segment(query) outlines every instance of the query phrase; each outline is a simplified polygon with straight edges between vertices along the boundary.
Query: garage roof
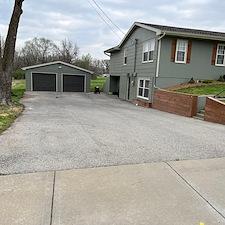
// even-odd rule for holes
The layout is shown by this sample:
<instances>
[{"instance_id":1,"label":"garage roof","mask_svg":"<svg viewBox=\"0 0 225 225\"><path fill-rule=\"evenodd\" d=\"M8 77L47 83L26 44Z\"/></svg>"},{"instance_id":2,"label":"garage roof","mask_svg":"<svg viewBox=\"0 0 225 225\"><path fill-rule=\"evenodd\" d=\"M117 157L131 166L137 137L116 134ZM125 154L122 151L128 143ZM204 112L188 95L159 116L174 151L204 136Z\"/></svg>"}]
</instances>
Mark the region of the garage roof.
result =
<instances>
[{"instance_id":1,"label":"garage roof","mask_svg":"<svg viewBox=\"0 0 225 225\"><path fill-rule=\"evenodd\" d=\"M41 67L57 64L61 64L75 69L79 69L78 70L86 72L90 74L94 74L94 72L90 71L74 65L60 61L56 61L52 62L46 63L30 66L21 68L23 69L21 70L27 70Z\"/></svg>"}]
</instances>

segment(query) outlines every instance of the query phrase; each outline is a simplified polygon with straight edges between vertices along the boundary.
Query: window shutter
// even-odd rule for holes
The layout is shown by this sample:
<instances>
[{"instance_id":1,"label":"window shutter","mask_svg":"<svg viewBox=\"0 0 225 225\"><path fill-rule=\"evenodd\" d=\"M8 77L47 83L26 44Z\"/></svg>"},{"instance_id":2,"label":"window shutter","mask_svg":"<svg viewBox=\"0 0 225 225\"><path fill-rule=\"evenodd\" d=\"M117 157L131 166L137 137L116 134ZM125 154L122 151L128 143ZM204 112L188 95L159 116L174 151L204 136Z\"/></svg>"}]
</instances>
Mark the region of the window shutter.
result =
<instances>
[{"instance_id":1,"label":"window shutter","mask_svg":"<svg viewBox=\"0 0 225 225\"><path fill-rule=\"evenodd\" d=\"M190 63L191 59L192 43L192 42L190 39L188 42L187 56L187 63Z\"/></svg>"},{"instance_id":2,"label":"window shutter","mask_svg":"<svg viewBox=\"0 0 225 225\"><path fill-rule=\"evenodd\" d=\"M218 42L214 42L212 51L212 55L211 64L214 65L216 64L216 62L217 48Z\"/></svg>"},{"instance_id":3,"label":"window shutter","mask_svg":"<svg viewBox=\"0 0 225 225\"><path fill-rule=\"evenodd\" d=\"M175 62L176 50L177 41L178 40L174 39L172 41L171 55L171 62Z\"/></svg>"}]
</instances>

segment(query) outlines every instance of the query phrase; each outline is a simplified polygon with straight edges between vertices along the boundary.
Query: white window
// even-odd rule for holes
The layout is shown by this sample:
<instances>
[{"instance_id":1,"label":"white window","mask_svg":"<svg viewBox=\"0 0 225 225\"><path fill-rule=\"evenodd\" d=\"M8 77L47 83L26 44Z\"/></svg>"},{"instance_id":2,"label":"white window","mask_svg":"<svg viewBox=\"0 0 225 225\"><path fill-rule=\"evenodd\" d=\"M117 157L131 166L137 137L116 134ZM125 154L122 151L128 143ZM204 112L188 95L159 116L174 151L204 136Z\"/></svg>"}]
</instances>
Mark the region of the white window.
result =
<instances>
[{"instance_id":1,"label":"white window","mask_svg":"<svg viewBox=\"0 0 225 225\"><path fill-rule=\"evenodd\" d=\"M141 98L148 100L149 98L149 94L150 80L144 79L139 79L138 86L138 91L137 95L140 99Z\"/></svg>"},{"instance_id":2,"label":"white window","mask_svg":"<svg viewBox=\"0 0 225 225\"><path fill-rule=\"evenodd\" d=\"M178 63L186 63L187 57L188 41L186 40L177 40L176 51L175 62Z\"/></svg>"},{"instance_id":3,"label":"white window","mask_svg":"<svg viewBox=\"0 0 225 225\"><path fill-rule=\"evenodd\" d=\"M153 62L154 51L155 47L155 40L153 39L149 41L143 43L143 54L142 59L143 63L148 62Z\"/></svg>"},{"instance_id":4,"label":"white window","mask_svg":"<svg viewBox=\"0 0 225 225\"><path fill-rule=\"evenodd\" d=\"M216 64L218 66L225 66L225 44L218 44L217 49Z\"/></svg>"},{"instance_id":5,"label":"white window","mask_svg":"<svg viewBox=\"0 0 225 225\"><path fill-rule=\"evenodd\" d=\"M123 61L124 65L127 65L127 49L124 49L124 56Z\"/></svg>"}]
</instances>

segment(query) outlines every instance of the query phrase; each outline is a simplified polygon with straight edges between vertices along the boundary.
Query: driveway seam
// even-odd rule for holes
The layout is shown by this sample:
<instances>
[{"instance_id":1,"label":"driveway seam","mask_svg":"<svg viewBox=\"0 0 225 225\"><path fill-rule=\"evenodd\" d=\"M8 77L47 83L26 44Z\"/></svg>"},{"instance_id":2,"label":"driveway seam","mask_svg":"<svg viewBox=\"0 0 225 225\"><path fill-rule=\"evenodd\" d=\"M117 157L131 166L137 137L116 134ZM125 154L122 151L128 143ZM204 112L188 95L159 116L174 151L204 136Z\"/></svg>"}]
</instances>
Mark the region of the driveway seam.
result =
<instances>
[{"instance_id":1,"label":"driveway seam","mask_svg":"<svg viewBox=\"0 0 225 225\"><path fill-rule=\"evenodd\" d=\"M53 180L52 193L51 208L50 221L50 225L52 225L53 219L53 215L54 203L55 189L55 185L56 175L56 171L54 171Z\"/></svg>"},{"instance_id":2,"label":"driveway seam","mask_svg":"<svg viewBox=\"0 0 225 225\"><path fill-rule=\"evenodd\" d=\"M187 181L189 180L187 180L177 171L168 163L170 162L164 162L170 169L184 181L195 193L198 193L196 194L200 196L199 197L203 199L211 208L215 211L225 220L225 216L208 200L195 188Z\"/></svg>"}]
</instances>

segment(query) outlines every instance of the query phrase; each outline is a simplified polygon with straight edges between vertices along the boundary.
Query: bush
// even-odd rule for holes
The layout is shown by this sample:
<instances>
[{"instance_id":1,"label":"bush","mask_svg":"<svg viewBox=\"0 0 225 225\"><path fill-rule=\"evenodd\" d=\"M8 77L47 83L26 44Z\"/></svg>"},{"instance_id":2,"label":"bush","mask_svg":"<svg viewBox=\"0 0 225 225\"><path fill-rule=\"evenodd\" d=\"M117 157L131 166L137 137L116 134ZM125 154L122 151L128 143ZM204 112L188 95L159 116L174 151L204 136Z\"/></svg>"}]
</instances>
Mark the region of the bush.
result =
<instances>
[{"instance_id":1,"label":"bush","mask_svg":"<svg viewBox=\"0 0 225 225\"><path fill-rule=\"evenodd\" d=\"M213 80L203 80L202 83L206 84L213 83Z\"/></svg>"},{"instance_id":2,"label":"bush","mask_svg":"<svg viewBox=\"0 0 225 225\"><path fill-rule=\"evenodd\" d=\"M25 72L23 70L19 69L18 68L15 72L14 70L13 77L15 80L20 80L25 79Z\"/></svg>"},{"instance_id":3,"label":"bush","mask_svg":"<svg viewBox=\"0 0 225 225\"><path fill-rule=\"evenodd\" d=\"M195 82L193 76L188 83L190 84L194 84Z\"/></svg>"},{"instance_id":4,"label":"bush","mask_svg":"<svg viewBox=\"0 0 225 225\"><path fill-rule=\"evenodd\" d=\"M220 79L219 77L218 81L223 82L225 82L224 76L220 76Z\"/></svg>"}]
</instances>

